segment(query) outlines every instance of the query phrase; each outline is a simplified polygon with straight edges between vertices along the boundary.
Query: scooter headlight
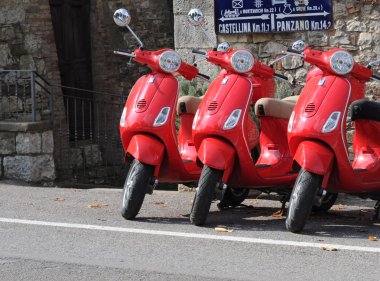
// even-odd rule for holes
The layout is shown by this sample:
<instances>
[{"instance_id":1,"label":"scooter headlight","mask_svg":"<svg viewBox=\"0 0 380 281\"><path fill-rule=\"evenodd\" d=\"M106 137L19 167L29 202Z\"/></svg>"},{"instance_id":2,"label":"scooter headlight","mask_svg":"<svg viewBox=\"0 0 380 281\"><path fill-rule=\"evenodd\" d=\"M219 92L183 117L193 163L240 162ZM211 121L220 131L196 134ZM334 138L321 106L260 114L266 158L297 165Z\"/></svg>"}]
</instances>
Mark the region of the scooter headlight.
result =
<instances>
[{"instance_id":1,"label":"scooter headlight","mask_svg":"<svg viewBox=\"0 0 380 281\"><path fill-rule=\"evenodd\" d=\"M194 130L198 121L199 117L199 108L196 112L196 113L193 120L192 126L192 130Z\"/></svg>"},{"instance_id":2,"label":"scooter headlight","mask_svg":"<svg viewBox=\"0 0 380 281\"><path fill-rule=\"evenodd\" d=\"M293 111L289 119L288 128L287 127L288 132L291 132L293 127L294 118L295 114L295 111Z\"/></svg>"},{"instance_id":3,"label":"scooter headlight","mask_svg":"<svg viewBox=\"0 0 380 281\"><path fill-rule=\"evenodd\" d=\"M342 112L333 112L329 117L328 119L324 125L322 129L322 133L328 133L333 131L337 126L338 125L341 113Z\"/></svg>"},{"instance_id":4,"label":"scooter headlight","mask_svg":"<svg viewBox=\"0 0 380 281\"><path fill-rule=\"evenodd\" d=\"M125 106L122 112L122 114L120 120L120 126L124 127L125 125L125 119L127 111L127 109Z\"/></svg>"},{"instance_id":5,"label":"scooter headlight","mask_svg":"<svg viewBox=\"0 0 380 281\"><path fill-rule=\"evenodd\" d=\"M160 112L157 116L153 124L154 127L158 127L163 125L167 122L170 111L170 107L163 107Z\"/></svg>"},{"instance_id":6,"label":"scooter headlight","mask_svg":"<svg viewBox=\"0 0 380 281\"><path fill-rule=\"evenodd\" d=\"M330 61L330 65L333 71L337 73L339 75L345 75L351 72L355 63L352 55L349 53L345 51L337 51L331 56Z\"/></svg>"},{"instance_id":7,"label":"scooter headlight","mask_svg":"<svg viewBox=\"0 0 380 281\"><path fill-rule=\"evenodd\" d=\"M252 69L252 68L254 64L254 59L253 54L246 50L240 50L235 52L232 56L231 61L232 66L236 72L243 73L247 72Z\"/></svg>"},{"instance_id":8,"label":"scooter headlight","mask_svg":"<svg viewBox=\"0 0 380 281\"><path fill-rule=\"evenodd\" d=\"M180 69L181 62L181 58L177 52L173 51L164 51L159 57L159 64L162 70L170 73L178 71L179 67Z\"/></svg>"},{"instance_id":9,"label":"scooter headlight","mask_svg":"<svg viewBox=\"0 0 380 281\"><path fill-rule=\"evenodd\" d=\"M236 109L232 111L232 112L225 123L223 127L224 130L228 130L234 128L237 124L240 118L242 110L240 109Z\"/></svg>"}]
</instances>

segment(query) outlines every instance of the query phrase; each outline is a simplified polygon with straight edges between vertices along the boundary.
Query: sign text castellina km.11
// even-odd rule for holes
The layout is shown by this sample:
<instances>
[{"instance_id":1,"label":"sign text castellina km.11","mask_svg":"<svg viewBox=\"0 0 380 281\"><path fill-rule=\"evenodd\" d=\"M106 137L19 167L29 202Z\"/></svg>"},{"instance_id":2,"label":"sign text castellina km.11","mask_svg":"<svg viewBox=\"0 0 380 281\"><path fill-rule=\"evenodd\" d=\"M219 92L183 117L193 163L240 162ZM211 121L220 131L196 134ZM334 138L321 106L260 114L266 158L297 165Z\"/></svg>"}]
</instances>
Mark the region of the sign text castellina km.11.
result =
<instances>
[{"instance_id":1,"label":"sign text castellina km.11","mask_svg":"<svg viewBox=\"0 0 380 281\"><path fill-rule=\"evenodd\" d=\"M332 25L332 0L239 0L215 0L215 26L217 34L259 33L276 32L290 32L309 31L328 30Z\"/></svg>"}]
</instances>

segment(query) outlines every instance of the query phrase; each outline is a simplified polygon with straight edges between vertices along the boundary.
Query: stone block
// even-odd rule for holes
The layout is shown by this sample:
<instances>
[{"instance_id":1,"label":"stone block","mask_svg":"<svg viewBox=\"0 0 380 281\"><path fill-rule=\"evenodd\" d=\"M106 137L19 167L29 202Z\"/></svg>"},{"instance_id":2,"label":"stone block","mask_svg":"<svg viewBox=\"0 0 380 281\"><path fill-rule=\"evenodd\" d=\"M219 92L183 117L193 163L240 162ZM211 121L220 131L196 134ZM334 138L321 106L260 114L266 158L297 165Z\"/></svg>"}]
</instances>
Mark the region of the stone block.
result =
<instances>
[{"instance_id":1,"label":"stone block","mask_svg":"<svg viewBox=\"0 0 380 281\"><path fill-rule=\"evenodd\" d=\"M39 133L20 133L16 135L16 150L18 154L24 154L41 153L41 134Z\"/></svg>"},{"instance_id":2,"label":"stone block","mask_svg":"<svg viewBox=\"0 0 380 281\"><path fill-rule=\"evenodd\" d=\"M10 179L14 179L21 180L29 182L53 181L56 177L54 160L52 155L48 155L26 156L16 155L18 156L8 156L3 158L4 177Z\"/></svg>"},{"instance_id":3,"label":"stone block","mask_svg":"<svg viewBox=\"0 0 380 281\"><path fill-rule=\"evenodd\" d=\"M8 44L0 44L0 66L3 67L13 64L15 61L11 53L11 51Z\"/></svg>"},{"instance_id":4,"label":"stone block","mask_svg":"<svg viewBox=\"0 0 380 281\"><path fill-rule=\"evenodd\" d=\"M303 66L303 60L299 57L291 56L286 58L285 58L282 63L284 69L287 70L297 69Z\"/></svg>"},{"instance_id":5,"label":"stone block","mask_svg":"<svg viewBox=\"0 0 380 281\"><path fill-rule=\"evenodd\" d=\"M54 143L53 132L51 131L47 131L42 133L42 153L53 153L54 149Z\"/></svg>"},{"instance_id":6,"label":"stone block","mask_svg":"<svg viewBox=\"0 0 380 281\"><path fill-rule=\"evenodd\" d=\"M201 9L204 14L213 14L214 10L214 1L194 0L173 0L173 10L175 14L183 14L187 15L191 8L197 8Z\"/></svg>"},{"instance_id":7,"label":"stone block","mask_svg":"<svg viewBox=\"0 0 380 281\"><path fill-rule=\"evenodd\" d=\"M179 15L175 17L174 33L175 45L176 48L182 48L197 49L201 47L206 48L210 48L215 46L216 40L216 36L214 32L214 17L210 15L211 16L205 16L206 21L205 28L209 33L211 37L215 43L211 44L201 30L192 26L188 23L186 15Z\"/></svg>"},{"instance_id":8,"label":"stone block","mask_svg":"<svg viewBox=\"0 0 380 281\"><path fill-rule=\"evenodd\" d=\"M0 154L3 155L12 154L16 152L16 143L15 138L16 140L16 134L14 133L4 132L0 132Z\"/></svg>"},{"instance_id":9,"label":"stone block","mask_svg":"<svg viewBox=\"0 0 380 281\"><path fill-rule=\"evenodd\" d=\"M283 52L287 50L287 46L284 45L276 42L269 42L260 47L259 56L260 57L269 57L274 54L279 55L283 54Z\"/></svg>"},{"instance_id":10,"label":"stone block","mask_svg":"<svg viewBox=\"0 0 380 281\"><path fill-rule=\"evenodd\" d=\"M23 0L15 0L11 1L1 1L0 14L0 24L12 24L22 22L25 20L25 8L24 10L25 5L23 4Z\"/></svg>"},{"instance_id":11,"label":"stone block","mask_svg":"<svg viewBox=\"0 0 380 281\"><path fill-rule=\"evenodd\" d=\"M347 22L347 31L362 32L366 32L367 30L366 24L357 18L354 19Z\"/></svg>"},{"instance_id":12,"label":"stone block","mask_svg":"<svg viewBox=\"0 0 380 281\"><path fill-rule=\"evenodd\" d=\"M89 145L84 147L84 156L86 167L91 167L99 165L102 163L102 155L98 145L94 144L95 145Z\"/></svg>"},{"instance_id":13,"label":"stone block","mask_svg":"<svg viewBox=\"0 0 380 281\"><path fill-rule=\"evenodd\" d=\"M349 45L351 41L350 42L350 38L347 33L344 32L340 30L337 30L335 34L335 35L330 37L330 44L332 47L335 46L345 45Z\"/></svg>"},{"instance_id":14,"label":"stone block","mask_svg":"<svg viewBox=\"0 0 380 281\"><path fill-rule=\"evenodd\" d=\"M15 36L14 28L11 26L4 26L0 27L0 40L6 42L12 40Z\"/></svg>"},{"instance_id":15,"label":"stone block","mask_svg":"<svg viewBox=\"0 0 380 281\"><path fill-rule=\"evenodd\" d=\"M359 35L358 44L361 50L370 48L372 45L373 40L372 35L371 33L362 33Z\"/></svg>"},{"instance_id":16,"label":"stone block","mask_svg":"<svg viewBox=\"0 0 380 281\"><path fill-rule=\"evenodd\" d=\"M83 168L83 153L81 148L70 148L70 161L72 169L79 169Z\"/></svg>"},{"instance_id":17,"label":"stone block","mask_svg":"<svg viewBox=\"0 0 380 281\"><path fill-rule=\"evenodd\" d=\"M14 113L21 112L23 111L23 107L22 100L19 98L15 96L9 96L7 97L3 97L3 99L1 99L1 109L2 113Z\"/></svg>"}]
</instances>

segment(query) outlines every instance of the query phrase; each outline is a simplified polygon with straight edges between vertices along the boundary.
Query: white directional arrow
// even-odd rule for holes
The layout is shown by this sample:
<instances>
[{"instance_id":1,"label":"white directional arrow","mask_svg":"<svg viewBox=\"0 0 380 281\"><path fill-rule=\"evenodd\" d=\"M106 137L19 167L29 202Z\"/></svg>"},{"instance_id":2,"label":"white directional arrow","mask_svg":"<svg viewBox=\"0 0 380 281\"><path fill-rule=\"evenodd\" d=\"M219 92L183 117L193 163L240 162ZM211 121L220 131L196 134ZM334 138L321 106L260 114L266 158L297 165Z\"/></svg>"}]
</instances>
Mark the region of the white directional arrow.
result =
<instances>
[{"instance_id":1,"label":"white directional arrow","mask_svg":"<svg viewBox=\"0 0 380 281\"><path fill-rule=\"evenodd\" d=\"M276 14L276 19L281 19L293 17L306 17L323 16L325 17L331 13L327 13L329 12L323 11L325 12L317 13L306 13L288 14Z\"/></svg>"},{"instance_id":2,"label":"white directional arrow","mask_svg":"<svg viewBox=\"0 0 380 281\"><path fill-rule=\"evenodd\" d=\"M261 16L257 16L243 17L227 18L224 17L220 18L218 19L223 22L226 21L236 21L245 20L256 19L269 20L270 16L269 14L262 14Z\"/></svg>"}]
</instances>

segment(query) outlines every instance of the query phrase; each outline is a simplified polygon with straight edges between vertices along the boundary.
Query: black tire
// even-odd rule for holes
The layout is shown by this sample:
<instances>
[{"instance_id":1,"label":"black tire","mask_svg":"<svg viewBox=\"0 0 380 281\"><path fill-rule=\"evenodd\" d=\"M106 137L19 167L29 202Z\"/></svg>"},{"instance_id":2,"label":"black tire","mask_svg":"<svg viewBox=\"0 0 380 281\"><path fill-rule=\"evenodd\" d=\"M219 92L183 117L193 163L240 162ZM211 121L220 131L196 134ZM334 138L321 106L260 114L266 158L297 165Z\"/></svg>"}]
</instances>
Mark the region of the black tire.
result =
<instances>
[{"instance_id":1,"label":"black tire","mask_svg":"<svg viewBox=\"0 0 380 281\"><path fill-rule=\"evenodd\" d=\"M223 197L223 198L218 205L219 208L223 210L224 209L230 207L234 207L239 205L247 198L249 191L249 189L245 188L228 188L225 193Z\"/></svg>"},{"instance_id":2,"label":"black tire","mask_svg":"<svg viewBox=\"0 0 380 281\"><path fill-rule=\"evenodd\" d=\"M327 192L322 201L322 204L319 206L313 206L312 211L315 212L327 212L335 203L337 199L338 195L337 193L333 193Z\"/></svg>"},{"instance_id":3,"label":"black tire","mask_svg":"<svg viewBox=\"0 0 380 281\"><path fill-rule=\"evenodd\" d=\"M214 169L209 167L205 165L202 170L201 176L198 185L197 191L196 191L190 216L191 223L197 226L200 226L204 224L207 218L210 208L212 200L215 198L216 190L222 179L223 171Z\"/></svg>"},{"instance_id":4,"label":"black tire","mask_svg":"<svg viewBox=\"0 0 380 281\"><path fill-rule=\"evenodd\" d=\"M291 194L287 216L286 221L286 228L293 233L297 233L302 231L309 216L310 215L317 192L321 185L323 177L305 170L301 169L296 180L294 187Z\"/></svg>"},{"instance_id":5,"label":"black tire","mask_svg":"<svg viewBox=\"0 0 380 281\"><path fill-rule=\"evenodd\" d=\"M140 210L144 200L145 195L148 190L148 186L153 176L154 166L149 165L142 163L135 159L132 163L129 170L124 186L123 190L122 203L121 214L125 219L130 220L134 219Z\"/></svg>"}]
</instances>

